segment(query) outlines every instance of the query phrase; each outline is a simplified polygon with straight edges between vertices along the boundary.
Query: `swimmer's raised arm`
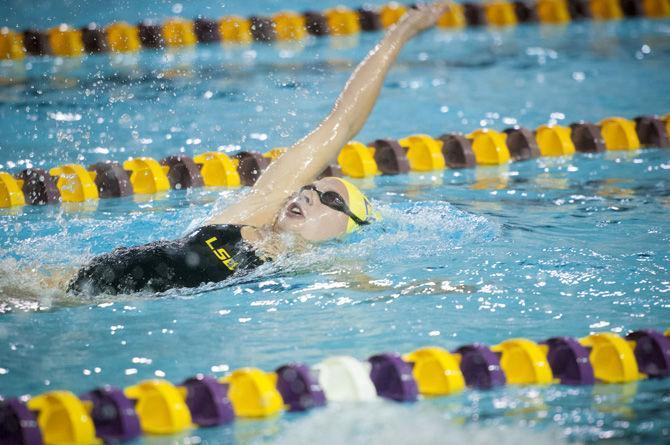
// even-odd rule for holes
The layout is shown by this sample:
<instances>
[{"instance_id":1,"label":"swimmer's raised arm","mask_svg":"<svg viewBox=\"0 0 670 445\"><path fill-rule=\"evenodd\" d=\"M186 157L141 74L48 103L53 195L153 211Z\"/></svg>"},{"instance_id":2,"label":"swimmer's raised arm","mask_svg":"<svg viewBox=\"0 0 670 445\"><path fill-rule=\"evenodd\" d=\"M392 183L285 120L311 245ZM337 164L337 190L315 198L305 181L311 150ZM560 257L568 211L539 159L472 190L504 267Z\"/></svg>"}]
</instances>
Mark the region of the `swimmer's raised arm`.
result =
<instances>
[{"instance_id":1,"label":"swimmer's raised arm","mask_svg":"<svg viewBox=\"0 0 670 445\"><path fill-rule=\"evenodd\" d=\"M389 30L380 42L371 50L363 61L356 67L336 101L330 114L311 132L297 143L285 154L272 164L256 183L255 187L260 190L270 190L283 189L290 194L299 187L313 181L330 164L334 162L342 147L352 139L364 125L376 102L387 73L406 42L421 31L433 25L444 8L444 4L435 4L409 10L395 26Z\"/></svg>"},{"instance_id":2,"label":"swimmer's raised arm","mask_svg":"<svg viewBox=\"0 0 670 445\"><path fill-rule=\"evenodd\" d=\"M353 72L335 103L331 112L318 126L270 165L257 181L252 190L244 200L225 209L223 213L212 218L209 223L234 223L258 226L272 222L277 210L284 200L304 185L314 181L327 166L334 162L341 148L355 136L363 126L376 102L385 78L389 70L405 43L420 32L434 25L440 15L448 4L441 2L430 5L424 5L408 11L395 26L391 28Z\"/></svg>"}]
</instances>

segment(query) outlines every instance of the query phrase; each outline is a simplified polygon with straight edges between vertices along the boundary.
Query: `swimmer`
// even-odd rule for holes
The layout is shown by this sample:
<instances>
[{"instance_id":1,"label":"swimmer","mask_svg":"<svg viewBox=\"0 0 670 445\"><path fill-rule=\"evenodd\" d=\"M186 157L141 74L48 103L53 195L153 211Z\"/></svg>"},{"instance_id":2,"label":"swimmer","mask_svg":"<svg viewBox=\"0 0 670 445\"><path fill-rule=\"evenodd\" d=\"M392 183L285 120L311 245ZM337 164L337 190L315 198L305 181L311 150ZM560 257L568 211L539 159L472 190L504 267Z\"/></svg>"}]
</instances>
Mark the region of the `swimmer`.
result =
<instances>
[{"instance_id":1,"label":"swimmer","mask_svg":"<svg viewBox=\"0 0 670 445\"><path fill-rule=\"evenodd\" d=\"M68 292L88 295L130 293L146 290L160 292L173 288L200 286L205 283L222 281L238 271L247 271L278 255L306 242L316 243L339 237L372 223L377 217L370 203L357 187L344 179L332 177L315 180L335 160L340 151L363 127L378 97L386 75L405 43L422 31L432 26L447 6L446 2L412 8L393 26L355 69L335 103L329 115L313 130L270 165L243 200L230 206L184 238L172 241L160 241L129 248L122 247L97 257L80 269L68 286Z\"/></svg>"}]
</instances>

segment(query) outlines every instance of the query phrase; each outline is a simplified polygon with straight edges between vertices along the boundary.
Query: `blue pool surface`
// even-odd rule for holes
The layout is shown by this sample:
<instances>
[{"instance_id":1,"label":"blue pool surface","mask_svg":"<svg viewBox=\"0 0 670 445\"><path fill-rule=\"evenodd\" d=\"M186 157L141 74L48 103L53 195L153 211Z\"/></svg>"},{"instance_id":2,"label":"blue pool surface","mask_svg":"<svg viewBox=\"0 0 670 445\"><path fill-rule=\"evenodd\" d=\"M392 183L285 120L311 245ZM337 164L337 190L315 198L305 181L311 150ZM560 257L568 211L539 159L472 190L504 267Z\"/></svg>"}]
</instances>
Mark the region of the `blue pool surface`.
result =
<instances>
[{"instance_id":1,"label":"blue pool surface","mask_svg":"<svg viewBox=\"0 0 670 445\"><path fill-rule=\"evenodd\" d=\"M592 332L626 333L637 328L670 328L670 151L654 148L637 151L541 159L503 166L358 180L383 215L383 221L351 236L284 257L249 276L195 290L94 299L65 296L62 282L87 259L116 247L181 236L213 212L240 198L246 191L209 188L173 191L157 197L132 197L81 204L0 210L0 395L29 395L58 388L80 392L105 383L126 386L146 378L163 377L178 382L201 371L218 376L241 366L255 366L269 370L291 361L315 363L330 355L348 354L362 359L382 351L408 352L426 344L452 349L471 342L494 344L516 336L539 340L558 335L584 336ZM128 56L103 55L72 60L37 58L0 65L0 170L15 172L28 166L44 167L144 155L159 159L169 154L270 148L289 145L316 124L328 111L352 69L381 35L373 32L350 39L308 39L304 44L233 46L210 45L179 52L145 52ZM670 21L628 20L604 23L574 23L564 27L520 26L506 30L428 31L407 46L386 81L378 104L357 140L422 133L468 132L481 126L499 129L516 124L532 128L542 124L670 112ZM181 436L142 438L141 443L307 443L318 437L322 443L444 443L444 438L471 443L563 442L666 443L670 440L670 379L623 385L506 387L487 392L468 390L461 394L404 405L390 403L335 405L309 413L192 431ZM176 3L139 1L108 8L94 1L87 10L75 2L41 2L39 16L23 3L11 1L4 22L46 27L72 16L75 23L173 15ZM272 12L288 7L301 10L310 2L228 2L223 6L202 1L182 4L181 15Z\"/></svg>"}]
</instances>

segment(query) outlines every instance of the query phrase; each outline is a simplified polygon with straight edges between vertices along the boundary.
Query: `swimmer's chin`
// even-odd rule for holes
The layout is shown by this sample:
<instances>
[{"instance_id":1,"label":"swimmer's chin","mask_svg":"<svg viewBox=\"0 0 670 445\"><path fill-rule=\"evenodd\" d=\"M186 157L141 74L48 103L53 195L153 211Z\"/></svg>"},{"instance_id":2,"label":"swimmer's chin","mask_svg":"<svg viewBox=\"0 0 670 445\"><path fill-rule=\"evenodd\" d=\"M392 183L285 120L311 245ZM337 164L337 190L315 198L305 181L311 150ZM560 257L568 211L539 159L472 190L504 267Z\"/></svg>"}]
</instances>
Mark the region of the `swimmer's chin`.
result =
<instances>
[{"instance_id":1,"label":"swimmer's chin","mask_svg":"<svg viewBox=\"0 0 670 445\"><path fill-rule=\"evenodd\" d=\"M248 228L251 230L242 232L245 241L251 244L258 255L265 261L274 261L290 252L299 252L307 250L312 242L302 237L298 231L290 227L282 227L278 220L274 225L261 228Z\"/></svg>"}]
</instances>

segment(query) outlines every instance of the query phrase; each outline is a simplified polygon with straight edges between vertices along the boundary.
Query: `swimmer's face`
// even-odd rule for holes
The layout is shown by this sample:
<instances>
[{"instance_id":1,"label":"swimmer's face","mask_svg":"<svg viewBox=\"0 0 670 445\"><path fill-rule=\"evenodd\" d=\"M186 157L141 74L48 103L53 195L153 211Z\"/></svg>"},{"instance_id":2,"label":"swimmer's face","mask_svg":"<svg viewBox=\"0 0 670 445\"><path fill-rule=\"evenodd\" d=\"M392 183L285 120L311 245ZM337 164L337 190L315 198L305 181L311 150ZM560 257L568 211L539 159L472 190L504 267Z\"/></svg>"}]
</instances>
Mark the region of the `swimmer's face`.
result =
<instances>
[{"instance_id":1,"label":"swimmer's face","mask_svg":"<svg viewBox=\"0 0 670 445\"><path fill-rule=\"evenodd\" d=\"M347 215L322 203L315 189L303 189L294 194L280 210L276 225L280 231L294 233L309 241L324 241L341 235L346 232L348 220ZM324 178L313 183L317 190L322 193L333 191L342 196L348 206L349 200L347 189L339 180L332 178Z\"/></svg>"}]
</instances>

